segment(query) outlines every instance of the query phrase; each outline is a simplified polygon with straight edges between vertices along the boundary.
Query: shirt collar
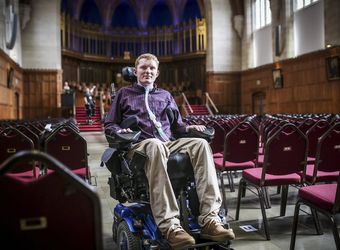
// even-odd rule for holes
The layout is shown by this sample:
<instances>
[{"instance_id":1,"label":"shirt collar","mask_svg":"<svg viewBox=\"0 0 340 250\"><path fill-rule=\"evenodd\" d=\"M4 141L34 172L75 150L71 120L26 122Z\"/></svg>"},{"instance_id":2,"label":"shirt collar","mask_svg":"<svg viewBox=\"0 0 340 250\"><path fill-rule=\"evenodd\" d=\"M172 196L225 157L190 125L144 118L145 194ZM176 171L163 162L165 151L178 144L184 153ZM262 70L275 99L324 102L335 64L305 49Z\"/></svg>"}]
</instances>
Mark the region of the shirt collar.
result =
<instances>
[{"instance_id":1,"label":"shirt collar","mask_svg":"<svg viewBox=\"0 0 340 250\"><path fill-rule=\"evenodd\" d=\"M145 91L145 87L139 83L137 82L133 85L135 86L139 89L143 89L141 90ZM157 86L156 82L155 84L154 82L153 87L150 91L150 93L154 92L155 90L156 92Z\"/></svg>"}]
</instances>

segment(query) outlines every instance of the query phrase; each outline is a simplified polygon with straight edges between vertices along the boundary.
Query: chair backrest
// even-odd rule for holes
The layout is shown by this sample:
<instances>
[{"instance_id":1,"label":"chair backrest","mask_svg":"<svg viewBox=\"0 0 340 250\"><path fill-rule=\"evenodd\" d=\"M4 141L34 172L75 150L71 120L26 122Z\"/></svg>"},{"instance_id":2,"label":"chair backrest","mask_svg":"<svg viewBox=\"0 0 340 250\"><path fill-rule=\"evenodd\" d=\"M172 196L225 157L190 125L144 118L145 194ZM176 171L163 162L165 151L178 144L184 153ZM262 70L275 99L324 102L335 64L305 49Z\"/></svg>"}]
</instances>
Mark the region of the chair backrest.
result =
<instances>
[{"instance_id":1,"label":"chair backrest","mask_svg":"<svg viewBox=\"0 0 340 250\"><path fill-rule=\"evenodd\" d=\"M45 141L44 146L45 151L51 155L56 158L64 164L71 169L88 168L87 149L87 143L85 139L78 133L76 133L73 129L66 125L59 127L49 135Z\"/></svg>"},{"instance_id":2,"label":"chair backrest","mask_svg":"<svg viewBox=\"0 0 340 250\"><path fill-rule=\"evenodd\" d=\"M225 138L224 149L224 161L228 161L238 163L250 161L254 160L257 161L258 150L259 142L259 135L256 129L248 122L241 122L227 134Z\"/></svg>"},{"instance_id":3,"label":"chair backrest","mask_svg":"<svg viewBox=\"0 0 340 250\"><path fill-rule=\"evenodd\" d=\"M8 158L16 153L20 151L27 150L34 150L34 145L31 139L15 128L13 127L8 127L2 131L1 130L0 137L0 164L4 162ZM14 173L19 173L28 171L32 170L32 177L34 177L39 173L35 173L35 162L25 162L27 163L22 163L15 169L11 171Z\"/></svg>"},{"instance_id":4,"label":"chair backrest","mask_svg":"<svg viewBox=\"0 0 340 250\"><path fill-rule=\"evenodd\" d=\"M306 134L306 133L316 122L316 120L311 118L308 118L304 120L298 127L302 132Z\"/></svg>"},{"instance_id":5,"label":"chair backrest","mask_svg":"<svg viewBox=\"0 0 340 250\"><path fill-rule=\"evenodd\" d=\"M306 161L307 155L307 151L308 139L294 124L289 123L284 125L269 138L266 143L264 152L263 173L262 180L264 180L265 174L284 175L301 172L301 171L305 172Z\"/></svg>"},{"instance_id":6,"label":"chair backrest","mask_svg":"<svg viewBox=\"0 0 340 250\"><path fill-rule=\"evenodd\" d=\"M31 139L34 145L34 149L39 150L40 146L39 140L39 136L30 129L27 127L23 125L20 125L15 128L17 129L29 138Z\"/></svg>"},{"instance_id":7,"label":"chair backrest","mask_svg":"<svg viewBox=\"0 0 340 250\"><path fill-rule=\"evenodd\" d=\"M99 198L92 187L86 184L69 170L63 164L44 153L36 151L23 151L9 158L4 164L0 166L0 198L1 202L0 211L0 227L1 243L13 249L34 249L38 250L49 249L86 249L90 250L95 249L102 249L102 233L100 203ZM7 171L16 167L17 163L30 161L34 160L43 162L49 165L55 172L32 181L23 183L14 176L5 175Z\"/></svg>"},{"instance_id":8,"label":"chair backrest","mask_svg":"<svg viewBox=\"0 0 340 250\"><path fill-rule=\"evenodd\" d=\"M31 123L29 123L24 126L26 126L32 131L39 136L40 136L43 130L42 130L37 127L35 127L37 126Z\"/></svg>"},{"instance_id":9,"label":"chair backrest","mask_svg":"<svg viewBox=\"0 0 340 250\"><path fill-rule=\"evenodd\" d=\"M261 141L265 144L268 139L277 131L285 124L288 123L284 120L273 120L269 125L265 127L262 140L264 141Z\"/></svg>"},{"instance_id":10,"label":"chair backrest","mask_svg":"<svg viewBox=\"0 0 340 250\"><path fill-rule=\"evenodd\" d=\"M330 125L327 120L319 120L309 129L308 130L306 133L308 140L308 156L312 157L316 157L317 146L319 137L321 137L324 133L328 131L330 127Z\"/></svg>"},{"instance_id":11,"label":"chair backrest","mask_svg":"<svg viewBox=\"0 0 340 250\"><path fill-rule=\"evenodd\" d=\"M329 172L340 171L340 123L336 123L325 133L319 138L317 147L315 171L319 170Z\"/></svg>"},{"instance_id":12,"label":"chair backrest","mask_svg":"<svg viewBox=\"0 0 340 250\"><path fill-rule=\"evenodd\" d=\"M206 126L209 127L211 127L215 129L215 135L211 142L210 143L211 148L213 153L216 153L223 152L224 146L224 139L226 135L226 133L224 129L218 122L214 121L209 121Z\"/></svg>"}]
</instances>

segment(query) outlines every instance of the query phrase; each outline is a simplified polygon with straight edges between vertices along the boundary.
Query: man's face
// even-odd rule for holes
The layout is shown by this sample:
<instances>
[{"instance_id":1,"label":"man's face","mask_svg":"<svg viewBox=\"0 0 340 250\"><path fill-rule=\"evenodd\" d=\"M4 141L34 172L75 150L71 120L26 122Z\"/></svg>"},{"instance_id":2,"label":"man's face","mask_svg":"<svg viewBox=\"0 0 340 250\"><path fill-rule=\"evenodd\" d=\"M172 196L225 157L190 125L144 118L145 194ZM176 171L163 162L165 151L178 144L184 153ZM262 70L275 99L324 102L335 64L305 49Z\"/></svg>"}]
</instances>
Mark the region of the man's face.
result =
<instances>
[{"instance_id":1,"label":"man's face","mask_svg":"<svg viewBox=\"0 0 340 250\"><path fill-rule=\"evenodd\" d=\"M154 83L159 74L157 63L153 60L149 60L145 58L141 58L143 59L139 60L139 63L134 73L137 78L137 81L144 86L146 86L150 85Z\"/></svg>"}]
</instances>

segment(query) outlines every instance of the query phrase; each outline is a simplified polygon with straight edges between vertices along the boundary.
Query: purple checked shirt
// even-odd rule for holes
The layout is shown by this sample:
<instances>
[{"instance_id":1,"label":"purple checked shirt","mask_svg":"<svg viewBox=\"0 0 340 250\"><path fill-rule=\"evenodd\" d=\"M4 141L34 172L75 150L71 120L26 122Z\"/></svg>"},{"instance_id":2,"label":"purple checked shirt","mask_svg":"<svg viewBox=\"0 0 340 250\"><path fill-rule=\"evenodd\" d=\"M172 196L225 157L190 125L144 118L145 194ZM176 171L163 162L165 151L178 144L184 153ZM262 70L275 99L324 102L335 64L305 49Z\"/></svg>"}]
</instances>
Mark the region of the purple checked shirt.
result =
<instances>
[{"instance_id":1,"label":"purple checked shirt","mask_svg":"<svg viewBox=\"0 0 340 250\"><path fill-rule=\"evenodd\" d=\"M142 133L139 139L140 141L149 138L156 138L157 131L153 123L150 119L147 111L144 98L145 96L145 91L144 87L135 84L132 86L121 88L116 94L104 124L105 128L105 133L110 134L122 129L119 124L126 119L132 116L138 117L138 125ZM149 92L148 104L151 110L156 116L156 120L161 123L164 132L170 139L172 136L172 131L178 133L185 133L186 127L187 125L183 122L179 111L174 99L169 92L159 88L155 88ZM170 129L170 123L166 113L166 109L170 108L174 114L174 121Z\"/></svg>"}]
</instances>

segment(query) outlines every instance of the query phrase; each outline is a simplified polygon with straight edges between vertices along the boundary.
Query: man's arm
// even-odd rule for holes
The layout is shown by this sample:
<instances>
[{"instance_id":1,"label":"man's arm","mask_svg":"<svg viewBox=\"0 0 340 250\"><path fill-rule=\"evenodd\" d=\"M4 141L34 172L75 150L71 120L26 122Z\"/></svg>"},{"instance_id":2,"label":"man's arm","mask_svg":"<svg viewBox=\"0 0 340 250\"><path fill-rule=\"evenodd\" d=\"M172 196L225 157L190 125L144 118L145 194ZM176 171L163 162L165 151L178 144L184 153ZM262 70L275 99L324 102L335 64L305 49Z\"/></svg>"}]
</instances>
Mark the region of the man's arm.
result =
<instances>
[{"instance_id":1,"label":"man's arm","mask_svg":"<svg viewBox=\"0 0 340 250\"><path fill-rule=\"evenodd\" d=\"M172 125L176 132L177 133L181 134L188 133L190 130L195 129L199 131L203 131L207 128L203 125L188 125L183 122L180 112L176 103L172 96L171 98L170 103L170 108L173 113L174 117L174 121Z\"/></svg>"},{"instance_id":2,"label":"man's arm","mask_svg":"<svg viewBox=\"0 0 340 250\"><path fill-rule=\"evenodd\" d=\"M121 110L120 103L121 95L121 91L118 91L115 97L114 98L109 111L105 119L104 126L105 130L105 134L111 135L117 133L122 132L122 128L118 125L121 123Z\"/></svg>"}]
</instances>

